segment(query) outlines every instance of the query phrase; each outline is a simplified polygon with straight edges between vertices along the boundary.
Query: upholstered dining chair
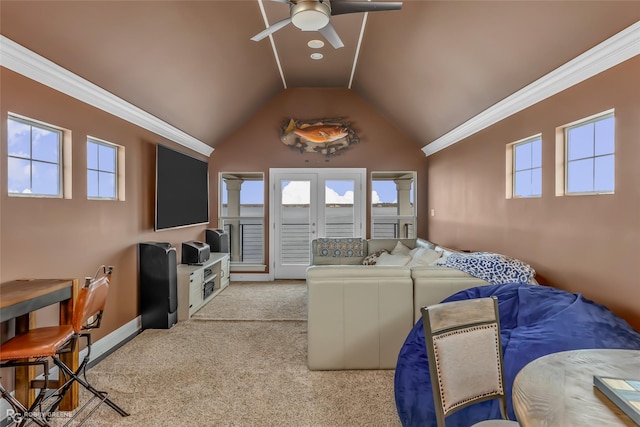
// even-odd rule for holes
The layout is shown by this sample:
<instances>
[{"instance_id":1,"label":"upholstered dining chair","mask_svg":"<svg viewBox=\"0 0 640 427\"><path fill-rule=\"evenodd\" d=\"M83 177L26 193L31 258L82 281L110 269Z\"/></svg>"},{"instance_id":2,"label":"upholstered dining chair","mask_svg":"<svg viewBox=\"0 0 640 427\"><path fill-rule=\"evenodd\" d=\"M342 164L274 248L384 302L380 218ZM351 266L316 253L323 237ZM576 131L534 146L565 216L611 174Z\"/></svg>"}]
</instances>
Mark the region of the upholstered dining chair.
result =
<instances>
[{"instance_id":1,"label":"upholstered dining chair","mask_svg":"<svg viewBox=\"0 0 640 427\"><path fill-rule=\"evenodd\" d=\"M488 400L500 399L501 420L487 420L474 424L474 427L511 426L519 426L517 422L508 419L502 360L498 306L496 297L490 297L442 303L421 308L437 423L438 427L445 427L445 418L455 412L473 404Z\"/></svg>"},{"instance_id":2,"label":"upholstered dining chair","mask_svg":"<svg viewBox=\"0 0 640 427\"><path fill-rule=\"evenodd\" d=\"M74 305L71 325L61 325L35 328L14 337L1 345L0 352L0 367L24 366L38 363L43 364L45 381L34 382L32 387L41 389L35 402L28 410L3 389L2 396L13 408L21 422L32 421L41 426L47 426L52 412L56 411L64 397L74 383L78 383L93 395L76 412L69 422L74 419L87 408L92 408L82 421L86 420L100 404L105 403L123 416L130 415L107 397L107 393L98 390L89 383L86 377L86 368L90 360L91 348L91 330L100 326L106 302L113 267L101 266L93 277L86 278L85 284L79 291ZM72 351L79 343L80 338L86 339L86 354L79 366L75 371L62 362L59 356ZM44 397L43 393L47 391L51 382L48 378L48 357L59 369L58 388ZM98 399L97 404L91 405L93 399Z\"/></svg>"}]
</instances>

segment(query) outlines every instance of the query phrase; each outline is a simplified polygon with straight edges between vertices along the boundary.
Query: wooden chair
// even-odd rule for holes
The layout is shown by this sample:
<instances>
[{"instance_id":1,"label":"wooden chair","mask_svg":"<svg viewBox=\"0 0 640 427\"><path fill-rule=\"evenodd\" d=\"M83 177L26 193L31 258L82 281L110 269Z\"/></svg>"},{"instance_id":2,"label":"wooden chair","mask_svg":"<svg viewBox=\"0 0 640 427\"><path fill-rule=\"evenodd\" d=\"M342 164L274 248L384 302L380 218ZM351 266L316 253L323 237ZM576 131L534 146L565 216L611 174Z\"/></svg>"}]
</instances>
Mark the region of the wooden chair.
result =
<instances>
[{"instance_id":1,"label":"wooden chair","mask_svg":"<svg viewBox=\"0 0 640 427\"><path fill-rule=\"evenodd\" d=\"M421 308L437 422L438 427L445 427L445 417L461 409L476 403L493 399L500 399L500 410L503 419L483 421L474 425L475 427L510 426L519 426L517 422L508 419L503 370L497 298L491 297L443 303Z\"/></svg>"},{"instance_id":2,"label":"wooden chair","mask_svg":"<svg viewBox=\"0 0 640 427\"><path fill-rule=\"evenodd\" d=\"M20 425L31 419L41 426L49 426L48 420L52 412L57 410L62 400L73 384L77 382L94 395L70 418L69 422L76 418L95 399L99 399L82 421L83 422L104 402L124 417L130 415L107 397L107 393L96 389L86 380L86 368L90 360L91 348L91 335L89 331L99 327L105 307L113 267L101 266L92 278L87 278L84 286L79 290L78 297L75 302L71 325L61 325L37 328L16 336L4 343L0 349L0 367L23 366L27 364L44 364L44 381L34 381L32 387L41 389L33 405L28 410L14 398L9 399L5 390L2 395L23 420ZM75 372L62 362L59 355L73 350L79 343L80 338L86 339L86 355ZM47 362L49 357L59 369L59 385L55 392L44 395L49 387L50 382L48 378L49 372Z\"/></svg>"}]
</instances>

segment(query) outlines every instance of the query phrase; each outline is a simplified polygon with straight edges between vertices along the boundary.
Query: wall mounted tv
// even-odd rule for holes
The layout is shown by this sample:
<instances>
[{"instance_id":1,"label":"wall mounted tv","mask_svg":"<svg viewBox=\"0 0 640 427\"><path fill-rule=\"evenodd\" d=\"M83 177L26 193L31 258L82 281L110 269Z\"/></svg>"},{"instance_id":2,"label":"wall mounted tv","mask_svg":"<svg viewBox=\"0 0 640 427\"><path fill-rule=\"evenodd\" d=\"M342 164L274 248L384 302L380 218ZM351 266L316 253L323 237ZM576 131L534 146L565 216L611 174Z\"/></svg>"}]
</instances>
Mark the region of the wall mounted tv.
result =
<instances>
[{"instance_id":1,"label":"wall mounted tv","mask_svg":"<svg viewBox=\"0 0 640 427\"><path fill-rule=\"evenodd\" d=\"M156 194L155 217L155 231L200 224L205 224L209 222L209 197L208 174L208 163L180 152L158 144L156 151Z\"/></svg>"}]
</instances>

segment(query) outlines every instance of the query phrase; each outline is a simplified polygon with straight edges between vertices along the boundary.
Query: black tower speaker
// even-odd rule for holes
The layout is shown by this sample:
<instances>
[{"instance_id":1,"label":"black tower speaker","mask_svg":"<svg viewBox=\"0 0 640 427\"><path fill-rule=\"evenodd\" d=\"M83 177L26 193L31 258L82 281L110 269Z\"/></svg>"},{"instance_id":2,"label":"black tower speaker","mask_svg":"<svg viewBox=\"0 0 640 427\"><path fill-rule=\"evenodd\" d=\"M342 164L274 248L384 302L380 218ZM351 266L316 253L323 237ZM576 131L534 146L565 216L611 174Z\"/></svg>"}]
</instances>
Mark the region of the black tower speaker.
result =
<instances>
[{"instance_id":1,"label":"black tower speaker","mask_svg":"<svg viewBox=\"0 0 640 427\"><path fill-rule=\"evenodd\" d=\"M145 242L139 244L139 280L140 290L139 303L142 325L142 329L168 329L177 323L177 268L176 251L170 243L156 242Z\"/></svg>"},{"instance_id":2,"label":"black tower speaker","mask_svg":"<svg viewBox=\"0 0 640 427\"><path fill-rule=\"evenodd\" d=\"M221 229L207 229L205 232L205 240L207 244L209 244L211 252L226 253L230 253L229 237L228 233Z\"/></svg>"}]
</instances>

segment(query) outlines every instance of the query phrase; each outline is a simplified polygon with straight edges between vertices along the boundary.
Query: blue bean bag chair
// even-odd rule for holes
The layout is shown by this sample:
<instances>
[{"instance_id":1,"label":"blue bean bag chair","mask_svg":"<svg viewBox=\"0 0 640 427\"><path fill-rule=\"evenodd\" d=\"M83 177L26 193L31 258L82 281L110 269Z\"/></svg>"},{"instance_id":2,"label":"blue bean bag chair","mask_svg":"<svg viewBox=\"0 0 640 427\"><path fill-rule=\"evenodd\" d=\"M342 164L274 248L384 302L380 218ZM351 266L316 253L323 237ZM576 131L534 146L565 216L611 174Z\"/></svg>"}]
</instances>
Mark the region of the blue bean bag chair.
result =
<instances>
[{"instance_id":1,"label":"blue bean bag chair","mask_svg":"<svg viewBox=\"0 0 640 427\"><path fill-rule=\"evenodd\" d=\"M531 361L547 354L570 350L591 348L640 349L640 334L627 323L605 307L579 295L544 286L515 283L509 284L476 287L454 294L443 301L452 301L493 296L498 297L503 355L503 364L510 419L515 420L511 399L513 381L521 368ZM423 325L420 319L409 334L399 354L395 374L394 392L397 410L403 426L436 427L436 422ZM500 418L499 401L493 400L470 406L447 417L447 427L465 427L490 418Z\"/></svg>"}]
</instances>

